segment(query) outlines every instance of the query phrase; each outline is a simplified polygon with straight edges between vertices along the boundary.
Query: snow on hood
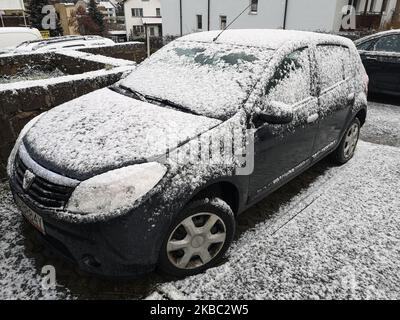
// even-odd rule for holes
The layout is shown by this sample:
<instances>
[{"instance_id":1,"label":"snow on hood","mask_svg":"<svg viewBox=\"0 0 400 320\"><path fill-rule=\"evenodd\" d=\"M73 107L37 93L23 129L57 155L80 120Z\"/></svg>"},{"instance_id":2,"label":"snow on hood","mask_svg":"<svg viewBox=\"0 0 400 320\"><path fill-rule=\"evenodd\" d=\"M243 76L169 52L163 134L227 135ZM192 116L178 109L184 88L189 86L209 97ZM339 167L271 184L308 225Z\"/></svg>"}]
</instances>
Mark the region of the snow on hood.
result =
<instances>
[{"instance_id":1,"label":"snow on hood","mask_svg":"<svg viewBox=\"0 0 400 320\"><path fill-rule=\"evenodd\" d=\"M105 88L66 103L51 110L41 118L25 136L24 143L31 157L40 164L52 171L77 179L82 180L110 170L137 163L143 162L152 157L163 155L167 148L172 148L219 124L221 121L178 111L143 102L127 97Z\"/></svg>"}]
</instances>

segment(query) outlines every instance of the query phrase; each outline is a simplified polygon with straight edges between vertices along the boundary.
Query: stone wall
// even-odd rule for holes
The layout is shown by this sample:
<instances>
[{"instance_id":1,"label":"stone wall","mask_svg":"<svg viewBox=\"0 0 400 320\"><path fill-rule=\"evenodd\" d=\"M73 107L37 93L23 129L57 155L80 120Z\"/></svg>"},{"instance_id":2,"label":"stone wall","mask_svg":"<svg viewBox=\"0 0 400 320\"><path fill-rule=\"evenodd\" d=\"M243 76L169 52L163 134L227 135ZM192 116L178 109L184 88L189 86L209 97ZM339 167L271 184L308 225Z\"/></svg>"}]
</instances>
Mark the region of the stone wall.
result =
<instances>
[{"instance_id":1,"label":"stone wall","mask_svg":"<svg viewBox=\"0 0 400 320\"><path fill-rule=\"evenodd\" d=\"M97 62L81 59L77 60L76 58L66 56L52 52L48 53L15 55L4 55L0 57L0 77L6 75L13 75L21 72L29 66L29 68L33 68L44 71L51 71L57 68L64 73L69 75L98 70L103 68L104 64Z\"/></svg>"},{"instance_id":2,"label":"stone wall","mask_svg":"<svg viewBox=\"0 0 400 320\"><path fill-rule=\"evenodd\" d=\"M128 60L138 63L142 62L147 56L146 47L144 43L136 42L126 43L119 43L113 46L98 47L90 48L85 48L77 50L80 51L98 55L101 55L114 58Z\"/></svg>"},{"instance_id":3,"label":"stone wall","mask_svg":"<svg viewBox=\"0 0 400 320\"><path fill-rule=\"evenodd\" d=\"M133 66L111 65L55 53L40 55L28 55L8 57L0 57L0 76L8 73L10 75L19 72L23 66L40 66L46 69L56 67L69 75L63 77L33 81L23 83L19 82L0 84L0 180L6 178L7 159L21 130L27 122L37 115L56 106L90 92L110 85L120 80L124 73L133 69ZM98 61L102 58L97 56Z\"/></svg>"}]
</instances>

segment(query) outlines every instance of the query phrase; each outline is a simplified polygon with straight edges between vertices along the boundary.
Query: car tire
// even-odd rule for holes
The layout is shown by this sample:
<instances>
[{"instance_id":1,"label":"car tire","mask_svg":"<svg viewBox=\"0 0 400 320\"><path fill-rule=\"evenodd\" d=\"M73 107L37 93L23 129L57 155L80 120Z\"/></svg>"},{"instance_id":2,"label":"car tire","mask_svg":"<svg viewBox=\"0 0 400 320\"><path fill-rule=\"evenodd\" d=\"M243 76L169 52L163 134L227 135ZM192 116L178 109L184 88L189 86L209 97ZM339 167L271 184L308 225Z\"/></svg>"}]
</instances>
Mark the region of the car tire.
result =
<instances>
[{"instance_id":1,"label":"car tire","mask_svg":"<svg viewBox=\"0 0 400 320\"><path fill-rule=\"evenodd\" d=\"M176 218L169 228L161 248L158 265L158 270L162 273L174 277L180 278L197 274L205 270L218 265L221 261L233 240L236 227L236 223L233 211L226 202L218 198L212 199L205 199L194 201L188 204Z\"/></svg>"},{"instance_id":2,"label":"car tire","mask_svg":"<svg viewBox=\"0 0 400 320\"><path fill-rule=\"evenodd\" d=\"M341 165L346 163L353 158L354 154L359 138L361 126L359 118L354 118L348 127L338 147L331 155L331 159L337 164Z\"/></svg>"}]
</instances>

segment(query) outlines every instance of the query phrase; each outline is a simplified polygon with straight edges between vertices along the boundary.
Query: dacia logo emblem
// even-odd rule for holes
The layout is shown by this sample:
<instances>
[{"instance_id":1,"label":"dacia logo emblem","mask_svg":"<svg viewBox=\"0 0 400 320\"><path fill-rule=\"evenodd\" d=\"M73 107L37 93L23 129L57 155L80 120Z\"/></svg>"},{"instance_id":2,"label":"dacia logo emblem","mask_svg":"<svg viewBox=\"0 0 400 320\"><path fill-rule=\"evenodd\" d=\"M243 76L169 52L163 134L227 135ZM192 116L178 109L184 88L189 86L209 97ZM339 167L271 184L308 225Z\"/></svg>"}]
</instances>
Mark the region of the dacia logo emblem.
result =
<instances>
[{"instance_id":1,"label":"dacia logo emblem","mask_svg":"<svg viewBox=\"0 0 400 320\"><path fill-rule=\"evenodd\" d=\"M27 191L31 186L35 178L35 176L31 171L27 170L26 170L24 175L23 184L22 186L25 191Z\"/></svg>"}]
</instances>

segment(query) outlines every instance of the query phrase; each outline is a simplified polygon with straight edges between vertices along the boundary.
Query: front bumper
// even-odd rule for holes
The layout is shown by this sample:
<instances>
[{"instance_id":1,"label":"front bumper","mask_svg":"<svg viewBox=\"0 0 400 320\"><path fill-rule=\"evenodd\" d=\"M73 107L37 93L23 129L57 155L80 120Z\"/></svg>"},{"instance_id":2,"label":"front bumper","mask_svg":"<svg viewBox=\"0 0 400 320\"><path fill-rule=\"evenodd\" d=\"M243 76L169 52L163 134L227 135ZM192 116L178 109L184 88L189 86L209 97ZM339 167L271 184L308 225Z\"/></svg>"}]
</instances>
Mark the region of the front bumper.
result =
<instances>
[{"instance_id":1,"label":"front bumper","mask_svg":"<svg viewBox=\"0 0 400 320\"><path fill-rule=\"evenodd\" d=\"M136 277L154 270L157 263L160 248L163 240L162 236L168 223L159 217L159 222L149 218L151 214L151 205L143 205L125 215L110 219L87 222L71 221L72 222L62 221L56 218L60 211L41 207L26 195L16 182L11 179L10 184L15 201L21 211L31 209L43 219L45 230L45 236L38 231L37 232L41 239L48 244L51 248L76 265L83 271L93 274L109 277Z\"/></svg>"}]
</instances>

